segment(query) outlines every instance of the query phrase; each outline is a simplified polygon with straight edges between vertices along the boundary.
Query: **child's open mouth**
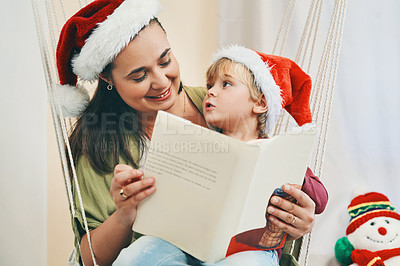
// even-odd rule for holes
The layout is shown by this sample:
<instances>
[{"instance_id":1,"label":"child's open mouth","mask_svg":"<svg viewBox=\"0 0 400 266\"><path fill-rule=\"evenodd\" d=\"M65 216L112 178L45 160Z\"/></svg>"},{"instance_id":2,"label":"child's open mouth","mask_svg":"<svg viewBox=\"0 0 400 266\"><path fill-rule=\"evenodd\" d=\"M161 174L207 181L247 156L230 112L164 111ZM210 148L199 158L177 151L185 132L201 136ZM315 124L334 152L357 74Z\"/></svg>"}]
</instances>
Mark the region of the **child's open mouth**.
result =
<instances>
[{"instance_id":1,"label":"child's open mouth","mask_svg":"<svg viewBox=\"0 0 400 266\"><path fill-rule=\"evenodd\" d=\"M211 102L207 102L206 101L205 106L206 111L210 111L214 109L215 109L216 106L210 103Z\"/></svg>"}]
</instances>

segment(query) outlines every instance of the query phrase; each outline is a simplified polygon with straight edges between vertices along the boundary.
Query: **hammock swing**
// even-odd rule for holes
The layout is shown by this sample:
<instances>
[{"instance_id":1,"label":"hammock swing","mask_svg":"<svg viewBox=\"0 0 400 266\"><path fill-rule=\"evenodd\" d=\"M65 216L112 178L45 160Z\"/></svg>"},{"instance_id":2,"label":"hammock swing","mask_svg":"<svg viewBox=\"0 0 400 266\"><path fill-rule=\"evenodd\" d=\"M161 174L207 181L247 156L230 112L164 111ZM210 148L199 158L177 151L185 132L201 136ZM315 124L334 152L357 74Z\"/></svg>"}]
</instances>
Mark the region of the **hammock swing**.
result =
<instances>
[{"instance_id":1,"label":"hammock swing","mask_svg":"<svg viewBox=\"0 0 400 266\"><path fill-rule=\"evenodd\" d=\"M312 158L309 165L317 176L321 176L325 151L334 90L347 4L347 0L335 0L328 33L325 37L325 43L316 74L310 73L317 39L323 4L324 0L312 0L306 20L302 35L294 61L312 77L313 85L310 101L313 120L317 131L317 139ZM68 1L69 5L74 4L74 10L67 10L63 0L44 0L45 7L40 6L40 0L32 0L32 5L46 82L50 105L62 167L71 215L75 219L75 210L72 193L72 182L74 182L77 191L80 209L84 210L84 204L82 200L71 151L68 139L68 135L73 125L72 119L64 117L56 86L58 79L55 55L56 46L59 34L63 24L76 10L88 4L91 0L82 0ZM311 233L295 241L286 243L283 252L280 265L307 265L307 262L311 240ZM275 44L271 54L282 55L285 47L297 0L288 0ZM283 134L289 130L294 124L289 114L283 111L272 135ZM85 214L83 211L82 216L94 265L97 265L92 248L90 234ZM72 175L71 177L67 166L71 165ZM94 84L84 84L87 89Z\"/></svg>"}]
</instances>

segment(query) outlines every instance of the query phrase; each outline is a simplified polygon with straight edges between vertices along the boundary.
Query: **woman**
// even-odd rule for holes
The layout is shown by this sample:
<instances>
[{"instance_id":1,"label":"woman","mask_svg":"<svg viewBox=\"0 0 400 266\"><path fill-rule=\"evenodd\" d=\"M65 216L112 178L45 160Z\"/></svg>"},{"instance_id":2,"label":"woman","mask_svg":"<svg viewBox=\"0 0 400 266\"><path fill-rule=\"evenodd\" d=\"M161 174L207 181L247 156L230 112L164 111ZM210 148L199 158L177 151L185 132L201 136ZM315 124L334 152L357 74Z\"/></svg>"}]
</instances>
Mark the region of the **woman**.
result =
<instances>
[{"instance_id":1,"label":"woman","mask_svg":"<svg viewBox=\"0 0 400 266\"><path fill-rule=\"evenodd\" d=\"M201 112L201 104L207 89L185 87L181 85L179 66L170 47L164 30L155 17L160 9L158 1L154 0L97 0L79 11L64 25L57 48L57 63L61 85L75 87L78 78L93 81L98 79L99 83L94 96L79 118L70 137L70 141L91 236L93 249L98 265L109 265L115 261L122 249L129 246L137 251L149 238L144 237L130 245L137 237L131 229L139 202L155 192L155 178L142 179L143 172L138 170L146 141L151 136L157 110L163 110L185 118L204 126L205 122ZM277 199L276 206L282 209L275 215L288 223L275 219L275 225L284 229L294 240L312 229L314 218L315 204L306 194L291 185L289 191L300 203L294 207L282 199ZM77 206L73 223L76 247L80 247L81 258L86 265L92 265L87 237L84 230L81 207ZM291 225L294 215L286 210L295 211L297 218L296 226ZM76 189L74 186L75 202L79 202ZM249 251L248 259L253 255Z\"/></svg>"}]
</instances>

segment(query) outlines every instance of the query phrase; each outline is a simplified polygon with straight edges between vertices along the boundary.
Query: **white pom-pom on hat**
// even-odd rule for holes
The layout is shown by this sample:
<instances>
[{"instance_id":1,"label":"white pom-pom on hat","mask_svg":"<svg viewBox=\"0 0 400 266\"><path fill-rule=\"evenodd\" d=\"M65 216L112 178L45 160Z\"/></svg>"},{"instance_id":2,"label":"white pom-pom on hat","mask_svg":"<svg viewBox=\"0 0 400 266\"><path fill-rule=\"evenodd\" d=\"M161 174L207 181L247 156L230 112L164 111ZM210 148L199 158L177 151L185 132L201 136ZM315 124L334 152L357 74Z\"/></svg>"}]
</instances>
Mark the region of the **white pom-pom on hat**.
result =
<instances>
[{"instance_id":1,"label":"white pom-pom on hat","mask_svg":"<svg viewBox=\"0 0 400 266\"><path fill-rule=\"evenodd\" d=\"M79 116L87 107L90 101L90 97L87 90L83 87L78 84L77 86L65 85L57 85L58 98L60 99L61 108L63 113L64 117L69 117L74 118Z\"/></svg>"}]
</instances>

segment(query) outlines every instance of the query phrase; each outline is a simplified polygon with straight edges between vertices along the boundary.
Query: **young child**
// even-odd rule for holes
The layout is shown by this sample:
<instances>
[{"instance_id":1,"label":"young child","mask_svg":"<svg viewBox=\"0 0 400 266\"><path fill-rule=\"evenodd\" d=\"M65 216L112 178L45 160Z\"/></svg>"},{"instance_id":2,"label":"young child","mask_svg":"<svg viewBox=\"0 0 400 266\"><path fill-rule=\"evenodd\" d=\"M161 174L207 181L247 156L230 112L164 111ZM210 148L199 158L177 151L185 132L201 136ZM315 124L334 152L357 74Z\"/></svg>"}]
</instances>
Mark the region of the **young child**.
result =
<instances>
[{"instance_id":1,"label":"young child","mask_svg":"<svg viewBox=\"0 0 400 266\"><path fill-rule=\"evenodd\" d=\"M300 126L312 122L309 101L311 86L311 79L299 66L289 59L282 57L264 54L239 46L233 46L220 50L214 57L214 62L206 71L208 92L203 102L203 111L207 123L218 129L224 134L246 141L266 137L274 127L281 114L282 106L288 111Z\"/></svg>"},{"instance_id":2,"label":"young child","mask_svg":"<svg viewBox=\"0 0 400 266\"><path fill-rule=\"evenodd\" d=\"M226 135L245 141L249 141L261 138L267 138L280 116L283 106L300 126L312 122L309 101L311 86L311 79L299 66L289 59L277 56L263 54L240 46L232 46L221 50L214 57L214 61L208 69L206 74L208 91L203 103L203 111L206 122L215 129ZM246 250L265 249L278 249L282 247L287 234L277 227L271 224L270 206L266 214L267 223L266 227L252 230L239 234L233 238L227 255ZM317 177L313 176L311 170L308 168L302 190L316 203L316 213L321 213L325 207L327 200L327 193L324 187ZM290 226L295 226L296 216L293 216Z\"/></svg>"}]
</instances>

